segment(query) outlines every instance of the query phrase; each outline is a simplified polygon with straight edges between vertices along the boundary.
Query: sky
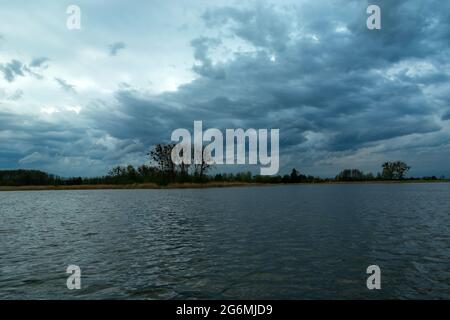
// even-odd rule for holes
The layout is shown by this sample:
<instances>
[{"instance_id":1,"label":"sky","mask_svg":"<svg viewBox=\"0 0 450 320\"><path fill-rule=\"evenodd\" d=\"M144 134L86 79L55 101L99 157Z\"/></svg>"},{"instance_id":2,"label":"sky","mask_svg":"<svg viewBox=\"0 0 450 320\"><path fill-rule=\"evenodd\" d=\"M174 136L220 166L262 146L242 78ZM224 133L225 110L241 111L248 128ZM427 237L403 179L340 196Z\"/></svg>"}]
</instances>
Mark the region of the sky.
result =
<instances>
[{"instance_id":1,"label":"sky","mask_svg":"<svg viewBox=\"0 0 450 320\"><path fill-rule=\"evenodd\" d=\"M178 128L193 130L193 120L203 120L203 128L280 128L280 174L287 173L294 167L307 174L331 178L344 168L356 168L377 173L385 161L403 160L412 167L409 175L416 176L433 175L450 177L450 2L435 0L369 0L223 1L219 0L103 1L0 1L0 169L33 168L67 177L105 175L113 165L138 165L148 162L147 153L155 143L169 142L172 131ZM366 28L367 8L371 3L381 7L381 30L370 30ZM81 10L81 30L71 30L66 26L68 5L77 5ZM234 170L223 166L218 171Z\"/></svg>"}]
</instances>

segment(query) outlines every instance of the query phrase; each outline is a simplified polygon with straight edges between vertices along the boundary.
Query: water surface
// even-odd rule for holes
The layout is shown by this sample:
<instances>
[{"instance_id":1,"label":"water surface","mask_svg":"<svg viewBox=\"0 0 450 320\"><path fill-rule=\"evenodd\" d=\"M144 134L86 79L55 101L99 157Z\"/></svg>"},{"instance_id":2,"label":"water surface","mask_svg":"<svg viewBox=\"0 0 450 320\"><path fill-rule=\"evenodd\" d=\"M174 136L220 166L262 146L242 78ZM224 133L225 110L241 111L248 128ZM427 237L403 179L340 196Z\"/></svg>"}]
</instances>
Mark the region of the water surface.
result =
<instances>
[{"instance_id":1,"label":"water surface","mask_svg":"<svg viewBox=\"0 0 450 320\"><path fill-rule=\"evenodd\" d=\"M291 186L164 190L97 190L0 192L0 299L218 299L311 299L450 298L450 184L430 184L295 185ZM67 290L65 268L71 264L80 266L82 273L82 290ZM366 267L379 264L382 274L382 289L369 291L366 286Z\"/></svg>"}]
</instances>

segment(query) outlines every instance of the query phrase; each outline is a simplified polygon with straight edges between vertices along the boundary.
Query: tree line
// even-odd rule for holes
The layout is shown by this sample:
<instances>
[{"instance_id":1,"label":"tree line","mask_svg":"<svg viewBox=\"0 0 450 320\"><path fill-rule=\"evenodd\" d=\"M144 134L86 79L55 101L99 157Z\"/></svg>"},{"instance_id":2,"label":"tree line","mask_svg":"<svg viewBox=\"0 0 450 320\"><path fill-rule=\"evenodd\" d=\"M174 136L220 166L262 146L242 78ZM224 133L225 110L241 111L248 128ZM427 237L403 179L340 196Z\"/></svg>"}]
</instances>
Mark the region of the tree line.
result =
<instances>
[{"instance_id":1,"label":"tree line","mask_svg":"<svg viewBox=\"0 0 450 320\"><path fill-rule=\"evenodd\" d=\"M209 174L212 166L203 160L198 164L174 164L171 158L171 154L174 144L158 144L148 153L149 163L136 167L131 165L113 167L106 176L85 178L81 177L64 178L37 170L0 170L0 186L53 185L88 185L111 184L120 185L124 184L155 183L161 185L166 185L172 183L192 183L225 182L268 183L315 183L339 181L374 181L405 180L410 167L405 162L399 161L382 163L382 171L375 175L371 173L365 173L358 169L344 169L334 178L322 178L301 173L295 168L288 174L281 176L268 176L254 175L250 172ZM420 178L424 180L437 180L445 178L432 176ZM418 178L407 178L413 180Z\"/></svg>"},{"instance_id":2,"label":"tree line","mask_svg":"<svg viewBox=\"0 0 450 320\"><path fill-rule=\"evenodd\" d=\"M340 181L360 181L383 180L403 180L410 168L405 162L399 161L393 162L386 162L382 164L382 171L378 172L376 176L371 173L365 173L357 169L346 169L340 172L335 178L335 180Z\"/></svg>"}]
</instances>

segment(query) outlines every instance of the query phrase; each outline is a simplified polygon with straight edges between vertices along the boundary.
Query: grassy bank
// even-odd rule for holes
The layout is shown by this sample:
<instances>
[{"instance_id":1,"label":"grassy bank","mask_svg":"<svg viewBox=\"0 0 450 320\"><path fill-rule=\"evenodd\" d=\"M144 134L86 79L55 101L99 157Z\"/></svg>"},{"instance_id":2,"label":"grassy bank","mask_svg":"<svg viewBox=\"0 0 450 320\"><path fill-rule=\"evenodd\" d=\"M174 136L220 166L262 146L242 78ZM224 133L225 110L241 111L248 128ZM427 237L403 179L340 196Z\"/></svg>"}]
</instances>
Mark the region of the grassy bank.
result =
<instances>
[{"instance_id":1,"label":"grassy bank","mask_svg":"<svg viewBox=\"0 0 450 320\"><path fill-rule=\"evenodd\" d=\"M274 184L268 183L242 182L218 182L196 183L174 183L164 186L153 183L131 184L110 184L88 185L47 186L0 186L0 191L31 191L54 190L103 190L126 189L192 189L211 188L234 187L257 186L295 185L314 184L400 184L423 183L450 183L450 179L440 180L419 180L406 180L384 181L356 181L352 182L334 181L330 181L315 183L278 183Z\"/></svg>"},{"instance_id":2,"label":"grassy bank","mask_svg":"<svg viewBox=\"0 0 450 320\"><path fill-rule=\"evenodd\" d=\"M0 191L28 191L51 190L102 190L125 189L176 189L199 188L214 188L227 187L250 186L264 185L258 183L236 182L209 182L207 183L175 183L164 186L153 183L133 184L128 184L118 185L114 184L86 185L51 186L0 186Z\"/></svg>"}]
</instances>

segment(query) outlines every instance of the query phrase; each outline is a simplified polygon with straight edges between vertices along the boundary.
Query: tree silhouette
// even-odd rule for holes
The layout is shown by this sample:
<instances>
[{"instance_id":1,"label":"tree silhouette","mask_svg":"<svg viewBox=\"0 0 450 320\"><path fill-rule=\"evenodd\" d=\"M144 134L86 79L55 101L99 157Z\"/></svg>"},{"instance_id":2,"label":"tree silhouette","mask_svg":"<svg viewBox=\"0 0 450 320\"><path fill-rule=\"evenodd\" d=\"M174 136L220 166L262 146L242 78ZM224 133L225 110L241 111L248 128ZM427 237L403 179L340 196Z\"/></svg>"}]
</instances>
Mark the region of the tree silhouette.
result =
<instances>
[{"instance_id":1,"label":"tree silhouette","mask_svg":"<svg viewBox=\"0 0 450 320\"><path fill-rule=\"evenodd\" d=\"M384 162L382 166L383 170L381 175L383 179L391 180L396 179L400 180L404 179L405 175L409 171L410 167L404 162L400 161L395 161L397 162Z\"/></svg>"}]
</instances>

